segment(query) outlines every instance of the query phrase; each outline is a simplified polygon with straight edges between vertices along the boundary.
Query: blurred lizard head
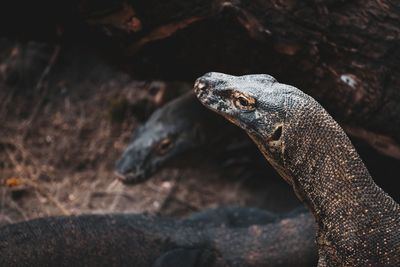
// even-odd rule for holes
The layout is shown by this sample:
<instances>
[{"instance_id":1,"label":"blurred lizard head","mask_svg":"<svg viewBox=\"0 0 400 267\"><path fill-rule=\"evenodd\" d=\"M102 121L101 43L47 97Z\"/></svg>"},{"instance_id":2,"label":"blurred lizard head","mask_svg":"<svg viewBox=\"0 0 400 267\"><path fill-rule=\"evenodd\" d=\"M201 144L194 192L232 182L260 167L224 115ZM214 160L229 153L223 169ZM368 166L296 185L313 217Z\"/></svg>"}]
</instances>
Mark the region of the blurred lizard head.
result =
<instances>
[{"instance_id":1,"label":"blurred lizard head","mask_svg":"<svg viewBox=\"0 0 400 267\"><path fill-rule=\"evenodd\" d=\"M116 174L124 183L131 184L138 183L146 180L157 171L188 151L202 146L204 142L204 130L202 124L204 109L197 100L193 93L189 93L174 100L154 112L146 123L138 128L134 134L133 138L116 164Z\"/></svg>"}]
</instances>

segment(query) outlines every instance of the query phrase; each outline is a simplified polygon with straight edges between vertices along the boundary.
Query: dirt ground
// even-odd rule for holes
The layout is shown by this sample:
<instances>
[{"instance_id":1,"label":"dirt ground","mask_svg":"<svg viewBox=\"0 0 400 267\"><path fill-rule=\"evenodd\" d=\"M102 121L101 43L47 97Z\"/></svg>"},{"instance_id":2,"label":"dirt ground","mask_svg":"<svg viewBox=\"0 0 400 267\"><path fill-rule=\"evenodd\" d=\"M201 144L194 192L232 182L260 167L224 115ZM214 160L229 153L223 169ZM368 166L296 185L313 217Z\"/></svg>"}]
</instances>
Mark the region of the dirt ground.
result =
<instances>
[{"instance_id":1,"label":"dirt ground","mask_svg":"<svg viewBox=\"0 0 400 267\"><path fill-rule=\"evenodd\" d=\"M90 213L151 213L180 217L204 208L228 205L245 205L261 207L276 211L289 210L298 204L288 186L279 179L266 182L264 175L237 175L237 170L224 170L214 157L205 161L188 164L182 163L180 168L166 168L145 183L134 186L125 186L117 180L114 174L114 163L130 139L132 131L151 114L153 110L181 92L177 83L167 83L159 81L137 81L122 71L114 69L90 53L88 48L64 47L34 43L20 44L2 40L0 47L0 225L45 216ZM286 188L278 192L269 183Z\"/></svg>"}]
</instances>

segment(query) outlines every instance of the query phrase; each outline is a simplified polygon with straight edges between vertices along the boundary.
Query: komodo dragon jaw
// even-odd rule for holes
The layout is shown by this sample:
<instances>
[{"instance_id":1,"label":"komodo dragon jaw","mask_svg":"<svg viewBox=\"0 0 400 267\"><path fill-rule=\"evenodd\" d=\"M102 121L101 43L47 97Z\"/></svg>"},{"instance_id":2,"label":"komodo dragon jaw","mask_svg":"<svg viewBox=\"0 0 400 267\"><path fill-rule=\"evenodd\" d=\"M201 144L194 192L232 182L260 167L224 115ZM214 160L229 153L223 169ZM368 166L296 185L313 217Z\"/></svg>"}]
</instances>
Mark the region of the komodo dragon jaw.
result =
<instances>
[{"instance_id":1,"label":"komodo dragon jaw","mask_svg":"<svg viewBox=\"0 0 400 267\"><path fill-rule=\"evenodd\" d=\"M317 241L319 249L319 266L400 266L400 206L374 183L368 171L345 133L329 114L314 99L292 86L278 83L275 79L267 75L232 76L220 73L208 73L197 80L195 84L195 93L204 105L245 130L254 141L267 159L291 185L312 211L318 225Z\"/></svg>"}]
</instances>

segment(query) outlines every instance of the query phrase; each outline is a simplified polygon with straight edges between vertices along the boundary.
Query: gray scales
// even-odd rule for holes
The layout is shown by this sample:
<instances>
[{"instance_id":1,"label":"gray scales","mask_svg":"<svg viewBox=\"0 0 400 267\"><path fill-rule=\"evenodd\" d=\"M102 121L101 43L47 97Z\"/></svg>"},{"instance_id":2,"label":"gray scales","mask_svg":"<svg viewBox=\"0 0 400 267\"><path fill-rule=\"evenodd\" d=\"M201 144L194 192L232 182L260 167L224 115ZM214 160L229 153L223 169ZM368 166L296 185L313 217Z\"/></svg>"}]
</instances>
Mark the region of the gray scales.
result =
<instances>
[{"instance_id":1,"label":"gray scales","mask_svg":"<svg viewBox=\"0 0 400 267\"><path fill-rule=\"evenodd\" d=\"M237 77L219 73L209 73L196 80L195 91L199 99L205 106L218 113L236 125L244 129L257 145L267 160L293 188L296 194L312 211L318 226L316 238L319 252L319 267L330 266L400 266L400 206L381 189L376 185L350 141L342 129L319 103L293 86L278 83L274 78L268 75L249 75Z\"/></svg>"},{"instance_id":2,"label":"gray scales","mask_svg":"<svg viewBox=\"0 0 400 267\"><path fill-rule=\"evenodd\" d=\"M298 210L281 217L263 210L251 208L230 207L209 210L194 214L189 219L179 220L154 216L118 214L108 215L85 215L73 217L60 217L44 218L10 225L0 228L0 266L77 266L96 267L107 266L164 267L208 267L217 266L258 267L311 266L317 263L317 252L315 242L315 224L311 214Z\"/></svg>"}]
</instances>

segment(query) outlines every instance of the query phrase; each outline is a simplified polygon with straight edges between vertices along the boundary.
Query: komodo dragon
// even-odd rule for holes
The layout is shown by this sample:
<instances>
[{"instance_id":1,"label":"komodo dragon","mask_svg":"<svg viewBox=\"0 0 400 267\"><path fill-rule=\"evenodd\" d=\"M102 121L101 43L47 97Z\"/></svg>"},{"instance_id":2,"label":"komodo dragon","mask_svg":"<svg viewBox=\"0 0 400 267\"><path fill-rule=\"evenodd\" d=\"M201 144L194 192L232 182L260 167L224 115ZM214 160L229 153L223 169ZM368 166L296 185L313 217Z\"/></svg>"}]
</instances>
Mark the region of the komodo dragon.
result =
<instances>
[{"instance_id":1,"label":"komodo dragon","mask_svg":"<svg viewBox=\"0 0 400 267\"><path fill-rule=\"evenodd\" d=\"M315 222L309 213L294 213L280 219L273 214L256 209L236 208L220 208L199 213L183 220L141 215L86 215L74 217L56 217L39 219L10 225L0 228L0 266L87 266L91 267L106 266L164 267L189 266L194 267L231 266L235 267L290 266L307 267L317 262L317 251L315 241Z\"/></svg>"},{"instance_id":2,"label":"komodo dragon","mask_svg":"<svg viewBox=\"0 0 400 267\"><path fill-rule=\"evenodd\" d=\"M318 226L317 239L319 254L319 267L330 266L400 266L400 206L375 184L359 156L343 130L325 110L312 98L294 87L279 83L270 75L249 75L237 77L219 73L208 73L197 80L194 88L199 99L204 105L245 130L257 145L267 160L293 188L298 198L304 201L313 213Z\"/></svg>"},{"instance_id":3,"label":"komodo dragon","mask_svg":"<svg viewBox=\"0 0 400 267\"><path fill-rule=\"evenodd\" d=\"M199 103L192 91L166 104L166 105L154 112L146 122L134 132L133 138L119 159L116 164L116 174L125 184L132 184L142 182L148 179L153 174L161 168L172 163L185 156L187 152L203 148L207 142L218 143L219 147L223 147L225 135L219 134L223 126L222 132L229 135L232 131L241 137L241 140L246 140L245 135L239 131L229 123L205 108Z\"/></svg>"}]
</instances>

